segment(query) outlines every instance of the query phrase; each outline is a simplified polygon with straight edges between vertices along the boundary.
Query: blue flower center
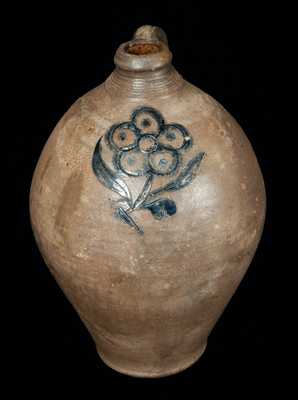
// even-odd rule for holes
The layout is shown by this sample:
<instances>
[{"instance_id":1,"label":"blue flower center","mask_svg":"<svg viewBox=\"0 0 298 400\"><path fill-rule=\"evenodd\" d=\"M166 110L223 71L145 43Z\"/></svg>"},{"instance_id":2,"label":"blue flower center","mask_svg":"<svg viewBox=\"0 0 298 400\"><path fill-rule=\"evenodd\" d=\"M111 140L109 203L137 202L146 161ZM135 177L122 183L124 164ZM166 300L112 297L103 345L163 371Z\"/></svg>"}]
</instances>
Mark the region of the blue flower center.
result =
<instances>
[{"instance_id":1,"label":"blue flower center","mask_svg":"<svg viewBox=\"0 0 298 400\"><path fill-rule=\"evenodd\" d=\"M119 136L120 140L123 141L125 140L127 136L125 132L124 131L120 131Z\"/></svg>"},{"instance_id":2,"label":"blue flower center","mask_svg":"<svg viewBox=\"0 0 298 400\"><path fill-rule=\"evenodd\" d=\"M133 165L135 163L135 159L132 157L128 157L127 162L129 165Z\"/></svg>"},{"instance_id":3,"label":"blue flower center","mask_svg":"<svg viewBox=\"0 0 298 400\"><path fill-rule=\"evenodd\" d=\"M174 132L168 131L166 134L166 138L170 141L172 141L176 139L176 134Z\"/></svg>"},{"instance_id":4,"label":"blue flower center","mask_svg":"<svg viewBox=\"0 0 298 400\"><path fill-rule=\"evenodd\" d=\"M145 128L150 126L151 124L150 120L146 118L147 119L143 119L141 124L143 125L141 126Z\"/></svg>"},{"instance_id":5,"label":"blue flower center","mask_svg":"<svg viewBox=\"0 0 298 400\"><path fill-rule=\"evenodd\" d=\"M168 164L168 160L164 159L160 159L159 162L159 164L162 168L162 166L166 166Z\"/></svg>"}]
</instances>

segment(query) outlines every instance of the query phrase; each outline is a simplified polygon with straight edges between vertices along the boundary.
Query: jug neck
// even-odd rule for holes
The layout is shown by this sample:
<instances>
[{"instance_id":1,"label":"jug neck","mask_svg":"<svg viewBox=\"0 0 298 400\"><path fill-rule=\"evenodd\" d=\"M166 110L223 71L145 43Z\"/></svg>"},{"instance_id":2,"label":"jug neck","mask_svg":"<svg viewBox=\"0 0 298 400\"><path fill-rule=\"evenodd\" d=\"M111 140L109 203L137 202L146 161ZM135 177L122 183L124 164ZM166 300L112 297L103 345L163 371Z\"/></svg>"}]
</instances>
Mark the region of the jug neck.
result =
<instances>
[{"instance_id":1,"label":"jug neck","mask_svg":"<svg viewBox=\"0 0 298 400\"><path fill-rule=\"evenodd\" d=\"M146 25L137 30L132 40L119 46L116 52L114 59L116 67L105 83L106 89L113 94L121 95L138 98L142 97L161 96L167 96L180 89L183 84L183 79L171 64L172 58L172 54L169 50L165 33L159 28Z\"/></svg>"}]
</instances>

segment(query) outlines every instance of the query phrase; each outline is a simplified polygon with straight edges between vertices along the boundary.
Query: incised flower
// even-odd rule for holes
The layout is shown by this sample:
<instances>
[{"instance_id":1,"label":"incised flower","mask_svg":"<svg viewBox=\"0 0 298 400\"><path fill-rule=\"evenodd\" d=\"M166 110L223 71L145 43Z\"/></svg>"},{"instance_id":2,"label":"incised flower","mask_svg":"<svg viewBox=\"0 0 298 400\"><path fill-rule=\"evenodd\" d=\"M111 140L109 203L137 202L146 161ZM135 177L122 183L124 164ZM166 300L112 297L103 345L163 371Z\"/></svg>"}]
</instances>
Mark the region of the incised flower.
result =
<instances>
[{"instance_id":1,"label":"incised flower","mask_svg":"<svg viewBox=\"0 0 298 400\"><path fill-rule=\"evenodd\" d=\"M163 117L157 110L149 107L143 107L134 111L129 122L125 122L118 124L112 126L106 135L107 142L113 151L115 152L114 161L115 168L126 175L136 177L146 175L172 175L177 169L179 162L180 152L187 149L191 144L191 138L186 129L181 124L165 124Z\"/></svg>"}]
</instances>

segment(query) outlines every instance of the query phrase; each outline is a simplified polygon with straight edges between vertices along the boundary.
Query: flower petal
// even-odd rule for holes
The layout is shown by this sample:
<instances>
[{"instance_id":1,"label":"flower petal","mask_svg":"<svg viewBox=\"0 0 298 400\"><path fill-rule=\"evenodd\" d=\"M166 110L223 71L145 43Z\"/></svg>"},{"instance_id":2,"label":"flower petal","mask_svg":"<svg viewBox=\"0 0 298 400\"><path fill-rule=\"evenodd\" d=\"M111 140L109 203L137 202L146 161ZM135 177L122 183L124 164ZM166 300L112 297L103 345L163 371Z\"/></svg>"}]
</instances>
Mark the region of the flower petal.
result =
<instances>
[{"instance_id":1,"label":"flower petal","mask_svg":"<svg viewBox=\"0 0 298 400\"><path fill-rule=\"evenodd\" d=\"M125 151L133 148L137 145L138 137L138 132L136 128L133 124L128 122L124 122L116 125L113 125L107 134L106 138L109 144L113 149Z\"/></svg>"},{"instance_id":2,"label":"flower petal","mask_svg":"<svg viewBox=\"0 0 298 400\"><path fill-rule=\"evenodd\" d=\"M139 130L141 134L148 134L158 136L161 129L164 123L163 117L158 111L153 108L149 107L142 107L135 110L132 114L132 121Z\"/></svg>"},{"instance_id":3,"label":"flower petal","mask_svg":"<svg viewBox=\"0 0 298 400\"><path fill-rule=\"evenodd\" d=\"M178 153L177 151L173 150L162 149L154 152L149 155L149 165L153 173L157 175L168 175L175 171L178 165L179 158Z\"/></svg>"},{"instance_id":4,"label":"flower petal","mask_svg":"<svg viewBox=\"0 0 298 400\"><path fill-rule=\"evenodd\" d=\"M121 151L116 154L114 161L116 168L121 170L125 174L131 176L140 176L145 175L148 171L148 156L136 149L126 151Z\"/></svg>"},{"instance_id":5,"label":"flower petal","mask_svg":"<svg viewBox=\"0 0 298 400\"><path fill-rule=\"evenodd\" d=\"M179 150L183 148L186 149L191 145L192 141L191 137L185 127L179 124L169 124L164 126L162 131L158 139L159 143L165 148Z\"/></svg>"}]
</instances>

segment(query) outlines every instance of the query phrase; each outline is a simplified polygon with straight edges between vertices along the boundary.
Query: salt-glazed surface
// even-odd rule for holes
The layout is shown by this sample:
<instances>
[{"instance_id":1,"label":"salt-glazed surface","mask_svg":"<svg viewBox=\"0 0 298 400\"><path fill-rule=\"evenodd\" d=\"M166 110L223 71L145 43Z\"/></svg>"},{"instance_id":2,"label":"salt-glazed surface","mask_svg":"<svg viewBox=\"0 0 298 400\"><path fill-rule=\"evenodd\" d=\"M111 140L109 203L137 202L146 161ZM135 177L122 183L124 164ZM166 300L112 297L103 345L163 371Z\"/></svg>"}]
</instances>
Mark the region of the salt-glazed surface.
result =
<instances>
[{"instance_id":1,"label":"salt-glazed surface","mask_svg":"<svg viewBox=\"0 0 298 400\"><path fill-rule=\"evenodd\" d=\"M172 58L164 32L158 28L146 26L137 30L133 40L120 46L115 55L116 68L106 81L75 102L59 122L45 145L34 174L30 197L31 220L37 243L48 267L92 335L101 358L111 367L126 374L143 377L160 377L176 373L192 365L203 354L209 334L244 275L253 257L262 232L265 213L265 194L262 176L252 148L242 129L226 110L208 95L183 79L170 63Z\"/></svg>"}]
</instances>

